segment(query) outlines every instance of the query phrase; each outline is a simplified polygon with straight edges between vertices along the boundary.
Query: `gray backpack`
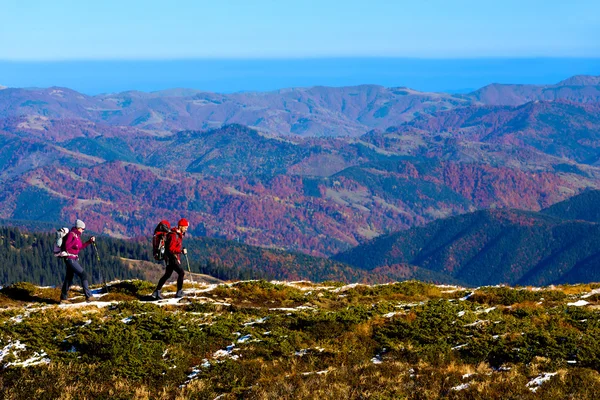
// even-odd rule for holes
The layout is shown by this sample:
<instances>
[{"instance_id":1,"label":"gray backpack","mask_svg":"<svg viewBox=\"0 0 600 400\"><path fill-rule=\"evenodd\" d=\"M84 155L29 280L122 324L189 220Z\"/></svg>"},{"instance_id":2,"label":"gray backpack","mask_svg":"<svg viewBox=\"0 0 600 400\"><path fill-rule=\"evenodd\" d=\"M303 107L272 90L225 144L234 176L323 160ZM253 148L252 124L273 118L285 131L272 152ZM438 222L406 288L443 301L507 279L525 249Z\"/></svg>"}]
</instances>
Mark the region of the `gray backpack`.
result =
<instances>
[{"instance_id":1,"label":"gray backpack","mask_svg":"<svg viewBox=\"0 0 600 400\"><path fill-rule=\"evenodd\" d=\"M69 255L64 248L65 240L66 235L69 233L69 228L64 227L56 231L55 236L56 234L53 252L55 257L65 257Z\"/></svg>"}]
</instances>

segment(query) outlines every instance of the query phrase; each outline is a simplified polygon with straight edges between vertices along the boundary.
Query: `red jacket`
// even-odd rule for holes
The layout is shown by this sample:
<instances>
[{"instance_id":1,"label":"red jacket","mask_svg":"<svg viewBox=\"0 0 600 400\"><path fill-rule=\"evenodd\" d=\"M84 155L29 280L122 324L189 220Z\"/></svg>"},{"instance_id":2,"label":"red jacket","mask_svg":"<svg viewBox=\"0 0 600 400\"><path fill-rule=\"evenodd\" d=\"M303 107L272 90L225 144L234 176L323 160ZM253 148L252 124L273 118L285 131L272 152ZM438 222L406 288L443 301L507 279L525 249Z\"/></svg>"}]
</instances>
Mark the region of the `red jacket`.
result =
<instances>
[{"instance_id":1,"label":"red jacket","mask_svg":"<svg viewBox=\"0 0 600 400\"><path fill-rule=\"evenodd\" d=\"M66 241L64 246L65 250L70 255L66 258L73 259L77 259L79 251L87 247L90 243L88 242L82 243L79 233L74 226L66 236L64 240Z\"/></svg>"},{"instance_id":2,"label":"red jacket","mask_svg":"<svg viewBox=\"0 0 600 400\"><path fill-rule=\"evenodd\" d=\"M180 255L183 250L183 235L177 228L173 228L167 235L165 246L165 249L167 253L172 255L176 258L179 263L180 261Z\"/></svg>"}]
</instances>

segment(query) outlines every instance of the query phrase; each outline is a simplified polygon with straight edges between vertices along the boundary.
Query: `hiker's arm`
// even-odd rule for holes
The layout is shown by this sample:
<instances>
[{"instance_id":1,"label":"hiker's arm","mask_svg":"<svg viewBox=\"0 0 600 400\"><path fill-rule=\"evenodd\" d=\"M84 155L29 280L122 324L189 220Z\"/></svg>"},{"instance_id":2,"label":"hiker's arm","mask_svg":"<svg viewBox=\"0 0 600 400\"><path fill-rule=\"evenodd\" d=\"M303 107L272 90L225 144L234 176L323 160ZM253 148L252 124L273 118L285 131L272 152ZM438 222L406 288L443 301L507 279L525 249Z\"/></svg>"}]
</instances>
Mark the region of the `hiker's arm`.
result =
<instances>
[{"instance_id":1,"label":"hiker's arm","mask_svg":"<svg viewBox=\"0 0 600 400\"><path fill-rule=\"evenodd\" d=\"M85 248L94 242L95 242L95 238L93 235L89 240L84 243L83 244L82 249Z\"/></svg>"},{"instance_id":2,"label":"hiker's arm","mask_svg":"<svg viewBox=\"0 0 600 400\"><path fill-rule=\"evenodd\" d=\"M180 254L182 251L182 242L176 234L171 234L169 238L168 239L168 249L171 254Z\"/></svg>"}]
</instances>

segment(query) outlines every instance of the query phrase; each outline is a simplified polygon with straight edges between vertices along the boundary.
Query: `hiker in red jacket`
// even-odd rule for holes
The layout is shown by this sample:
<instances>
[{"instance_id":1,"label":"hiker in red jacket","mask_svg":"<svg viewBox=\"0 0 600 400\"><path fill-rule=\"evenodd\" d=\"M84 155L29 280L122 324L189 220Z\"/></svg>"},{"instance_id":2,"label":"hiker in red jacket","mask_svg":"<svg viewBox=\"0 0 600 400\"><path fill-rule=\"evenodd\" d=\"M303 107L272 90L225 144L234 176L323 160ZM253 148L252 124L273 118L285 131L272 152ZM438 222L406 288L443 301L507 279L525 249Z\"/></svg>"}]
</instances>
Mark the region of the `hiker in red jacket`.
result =
<instances>
[{"instance_id":1,"label":"hiker in red jacket","mask_svg":"<svg viewBox=\"0 0 600 400\"><path fill-rule=\"evenodd\" d=\"M87 275L81 266L78 261L78 255L79 251L85 248L96 240L93 236L83 244L81 240L81 235L85 229L85 223L77 218L75 226L71 229L64 239L63 246L63 250L69 254L63 258L66 266L66 274L61 293L61 302L68 302L68 292L73 282L74 275L77 275L81 280L86 299L86 303L92 301L93 297L88 285Z\"/></svg>"},{"instance_id":2,"label":"hiker in red jacket","mask_svg":"<svg viewBox=\"0 0 600 400\"><path fill-rule=\"evenodd\" d=\"M177 291L175 297L182 298L184 294L183 291L184 271L181 264L181 254L186 252L183 246L183 237L188 229L189 228L189 224L187 220L183 218L178 223L177 227L172 229L167 235L165 246L165 257L166 269L165 273L160 279L155 290L152 295L155 300L162 299L161 290L166 281L171 277L173 271L176 271L178 275L177 284Z\"/></svg>"}]
</instances>

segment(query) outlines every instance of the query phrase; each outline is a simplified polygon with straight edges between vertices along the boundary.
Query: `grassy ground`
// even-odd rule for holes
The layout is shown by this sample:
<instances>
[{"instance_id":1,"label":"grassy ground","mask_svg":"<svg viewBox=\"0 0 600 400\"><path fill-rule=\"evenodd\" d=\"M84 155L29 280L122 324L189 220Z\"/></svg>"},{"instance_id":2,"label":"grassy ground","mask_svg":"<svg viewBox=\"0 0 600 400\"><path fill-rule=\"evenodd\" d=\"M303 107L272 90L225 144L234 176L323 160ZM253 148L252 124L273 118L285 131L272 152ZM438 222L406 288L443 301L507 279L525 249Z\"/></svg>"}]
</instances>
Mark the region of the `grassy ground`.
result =
<instances>
[{"instance_id":1,"label":"grassy ground","mask_svg":"<svg viewBox=\"0 0 600 400\"><path fill-rule=\"evenodd\" d=\"M72 304L58 304L59 288L39 288L23 282L0 290L0 388L5 399L216 399L439 399L593 399L600 393L600 284L537 288L488 287L473 289L431 285L413 281L379 286L346 286L332 281L320 284L254 281L220 284L186 283L187 298L173 299L174 286L165 287L166 299L160 302L147 301L154 285L143 281L113 282L109 292L90 305L76 292Z\"/></svg>"}]
</instances>

